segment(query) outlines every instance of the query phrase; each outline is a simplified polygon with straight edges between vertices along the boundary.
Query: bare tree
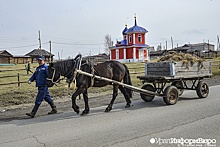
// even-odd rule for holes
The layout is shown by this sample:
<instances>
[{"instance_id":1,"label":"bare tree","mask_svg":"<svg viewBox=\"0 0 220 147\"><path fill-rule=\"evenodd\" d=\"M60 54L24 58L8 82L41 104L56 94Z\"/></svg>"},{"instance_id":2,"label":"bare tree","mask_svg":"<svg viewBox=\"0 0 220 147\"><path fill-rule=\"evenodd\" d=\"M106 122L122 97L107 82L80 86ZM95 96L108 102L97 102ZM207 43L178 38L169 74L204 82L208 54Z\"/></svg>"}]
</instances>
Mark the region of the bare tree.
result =
<instances>
[{"instance_id":1,"label":"bare tree","mask_svg":"<svg viewBox=\"0 0 220 147\"><path fill-rule=\"evenodd\" d=\"M106 36L105 34L104 44L105 48L105 52L108 56L110 52L110 49L109 48L113 46L113 42L111 38L111 35L107 34Z\"/></svg>"}]
</instances>

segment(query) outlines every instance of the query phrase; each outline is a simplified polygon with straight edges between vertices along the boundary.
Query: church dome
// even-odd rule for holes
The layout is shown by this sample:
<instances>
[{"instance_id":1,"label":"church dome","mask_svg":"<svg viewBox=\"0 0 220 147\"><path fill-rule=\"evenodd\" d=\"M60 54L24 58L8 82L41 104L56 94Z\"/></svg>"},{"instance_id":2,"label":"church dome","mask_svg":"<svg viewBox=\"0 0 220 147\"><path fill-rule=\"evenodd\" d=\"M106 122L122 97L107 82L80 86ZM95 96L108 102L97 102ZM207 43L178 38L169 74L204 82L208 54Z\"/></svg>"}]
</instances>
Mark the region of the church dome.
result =
<instances>
[{"instance_id":1,"label":"church dome","mask_svg":"<svg viewBox=\"0 0 220 147\"><path fill-rule=\"evenodd\" d=\"M128 29L126 33L147 33L148 32L145 28L138 26L136 20L136 16L135 19L135 25L132 27Z\"/></svg>"},{"instance_id":2,"label":"church dome","mask_svg":"<svg viewBox=\"0 0 220 147\"><path fill-rule=\"evenodd\" d=\"M126 24L125 27L123 31L122 32L123 35L127 35L127 29L128 31L127 26Z\"/></svg>"}]
</instances>

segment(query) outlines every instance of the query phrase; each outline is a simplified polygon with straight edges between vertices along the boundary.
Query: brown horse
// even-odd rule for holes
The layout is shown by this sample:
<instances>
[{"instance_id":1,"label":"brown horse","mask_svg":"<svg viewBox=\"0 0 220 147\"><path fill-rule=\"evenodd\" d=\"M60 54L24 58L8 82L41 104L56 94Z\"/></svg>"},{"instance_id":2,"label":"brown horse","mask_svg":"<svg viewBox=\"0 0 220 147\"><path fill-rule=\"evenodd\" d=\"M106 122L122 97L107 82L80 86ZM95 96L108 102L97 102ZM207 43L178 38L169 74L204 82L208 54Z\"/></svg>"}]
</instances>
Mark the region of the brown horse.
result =
<instances>
[{"instance_id":1,"label":"brown horse","mask_svg":"<svg viewBox=\"0 0 220 147\"><path fill-rule=\"evenodd\" d=\"M76 105L76 97L80 94L82 93L83 95L84 100L85 104L85 109L82 113L81 115L85 115L89 113L88 94L87 89L90 87L102 87L108 85L113 85L113 94L112 99L110 103L106 109L105 112L107 112L111 111L114 102L118 94L118 89L121 91L125 98L126 102L126 108L130 107L131 102L130 99L132 96L132 91L122 86L117 84L113 84L106 81L93 78L80 74L78 74L74 73L75 69L80 68L82 71L96 75L110 79L121 82L122 81L126 84L132 85L130 77L129 71L126 65L121 63L117 61L108 61L94 65L93 65L89 62L83 61L85 62L79 63L81 56L82 55L78 55L75 59L63 61L56 62L52 64L48 67L48 86L52 86L56 81L59 81L60 76L62 76L66 77L69 81L76 80L76 83L77 89L72 96L72 107L77 114L80 112L79 108L80 107Z\"/></svg>"}]
</instances>

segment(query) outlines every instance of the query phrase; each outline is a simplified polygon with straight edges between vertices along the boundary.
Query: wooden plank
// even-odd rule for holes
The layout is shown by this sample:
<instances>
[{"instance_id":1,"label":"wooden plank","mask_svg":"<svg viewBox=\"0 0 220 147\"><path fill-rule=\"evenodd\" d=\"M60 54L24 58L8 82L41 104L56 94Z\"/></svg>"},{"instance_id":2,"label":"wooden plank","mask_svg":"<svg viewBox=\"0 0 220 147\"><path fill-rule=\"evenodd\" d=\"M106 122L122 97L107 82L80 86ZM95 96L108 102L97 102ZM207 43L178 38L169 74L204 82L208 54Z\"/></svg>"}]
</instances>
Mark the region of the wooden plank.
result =
<instances>
[{"instance_id":1,"label":"wooden plank","mask_svg":"<svg viewBox=\"0 0 220 147\"><path fill-rule=\"evenodd\" d=\"M200 63L196 62L197 63L191 64L189 63L188 65L182 62L155 62L151 63L146 63L145 68L145 76L172 76L197 75L202 75L200 74L208 75L212 74L211 67L211 62L204 62Z\"/></svg>"},{"instance_id":2,"label":"wooden plank","mask_svg":"<svg viewBox=\"0 0 220 147\"><path fill-rule=\"evenodd\" d=\"M98 80L102 80L112 83L120 85L132 90L143 94L152 96L153 95L158 95L157 93L147 90L142 89L137 87L135 87L131 85L130 85L117 81L103 77L91 74L80 70L76 70L77 73L87 76L98 79Z\"/></svg>"}]
</instances>

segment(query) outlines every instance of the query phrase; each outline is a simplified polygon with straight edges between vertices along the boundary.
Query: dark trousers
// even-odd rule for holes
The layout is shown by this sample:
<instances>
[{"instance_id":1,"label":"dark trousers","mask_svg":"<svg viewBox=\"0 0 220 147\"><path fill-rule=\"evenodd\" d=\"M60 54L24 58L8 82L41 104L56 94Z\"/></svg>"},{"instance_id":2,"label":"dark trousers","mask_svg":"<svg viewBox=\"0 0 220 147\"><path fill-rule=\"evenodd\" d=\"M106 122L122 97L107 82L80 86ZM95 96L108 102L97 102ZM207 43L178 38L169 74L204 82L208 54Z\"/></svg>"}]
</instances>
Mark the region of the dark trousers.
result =
<instances>
[{"instance_id":1,"label":"dark trousers","mask_svg":"<svg viewBox=\"0 0 220 147\"><path fill-rule=\"evenodd\" d=\"M42 102L44 100L50 104L54 103L53 102L53 101L50 96L48 89L48 87L46 86L42 86L44 87L38 87L38 91L35 103L35 105L38 105L39 106Z\"/></svg>"}]
</instances>

